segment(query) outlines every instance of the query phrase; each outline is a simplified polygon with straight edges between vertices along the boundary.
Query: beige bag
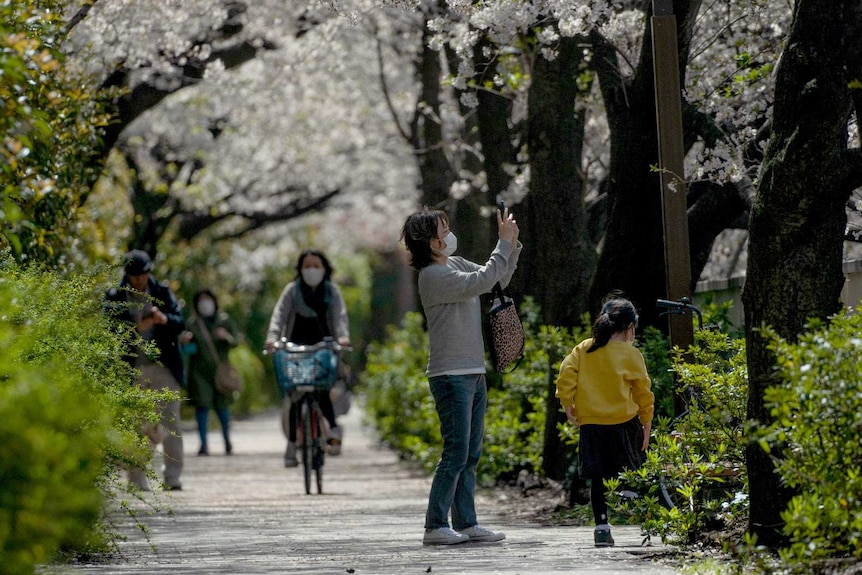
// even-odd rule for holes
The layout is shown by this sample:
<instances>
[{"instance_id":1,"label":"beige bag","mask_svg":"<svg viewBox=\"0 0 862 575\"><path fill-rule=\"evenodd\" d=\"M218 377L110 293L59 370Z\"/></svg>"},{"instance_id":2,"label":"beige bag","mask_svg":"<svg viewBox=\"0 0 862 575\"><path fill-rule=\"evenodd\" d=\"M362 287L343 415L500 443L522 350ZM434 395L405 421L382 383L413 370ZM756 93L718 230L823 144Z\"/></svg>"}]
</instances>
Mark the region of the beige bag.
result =
<instances>
[{"instance_id":1,"label":"beige bag","mask_svg":"<svg viewBox=\"0 0 862 575\"><path fill-rule=\"evenodd\" d=\"M227 362L219 362L216 372L215 381L215 386L218 392L227 395L242 391L243 385L242 380L232 365Z\"/></svg>"}]
</instances>

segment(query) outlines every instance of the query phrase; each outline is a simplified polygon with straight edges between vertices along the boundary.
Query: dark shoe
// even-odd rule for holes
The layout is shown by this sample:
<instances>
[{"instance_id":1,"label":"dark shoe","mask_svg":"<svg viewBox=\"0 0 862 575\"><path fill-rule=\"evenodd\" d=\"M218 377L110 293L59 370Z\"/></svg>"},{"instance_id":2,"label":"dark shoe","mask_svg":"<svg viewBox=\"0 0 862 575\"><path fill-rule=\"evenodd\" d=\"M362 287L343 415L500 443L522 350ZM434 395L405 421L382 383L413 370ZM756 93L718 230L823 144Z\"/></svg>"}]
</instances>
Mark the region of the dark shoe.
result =
<instances>
[{"instance_id":1,"label":"dark shoe","mask_svg":"<svg viewBox=\"0 0 862 575\"><path fill-rule=\"evenodd\" d=\"M226 455L231 455L232 453L232 445L230 441L226 441L225 447Z\"/></svg>"},{"instance_id":2,"label":"dark shoe","mask_svg":"<svg viewBox=\"0 0 862 575\"><path fill-rule=\"evenodd\" d=\"M612 536L609 528L596 528L594 532L594 542L596 547L613 547L615 542Z\"/></svg>"},{"instance_id":3,"label":"dark shoe","mask_svg":"<svg viewBox=\"0 0 862 575\"><path fill-rule=\"evenodd\" d=\"M180 484L172 484L174 485L165 484L164 489L167 491L182 491L182 485Z\"/></svg>"},{"instance_id":4,"label":"dark shoe","mask_svg":"<svg viewBox=\"0 0 862 575\"><path fill-rule=\"evenodd\" d=\"M201 456L205 456L209 455L208 450L209 449L205 446L201 446L198 452L198 455Z\"/></svg>"}]
</instances>

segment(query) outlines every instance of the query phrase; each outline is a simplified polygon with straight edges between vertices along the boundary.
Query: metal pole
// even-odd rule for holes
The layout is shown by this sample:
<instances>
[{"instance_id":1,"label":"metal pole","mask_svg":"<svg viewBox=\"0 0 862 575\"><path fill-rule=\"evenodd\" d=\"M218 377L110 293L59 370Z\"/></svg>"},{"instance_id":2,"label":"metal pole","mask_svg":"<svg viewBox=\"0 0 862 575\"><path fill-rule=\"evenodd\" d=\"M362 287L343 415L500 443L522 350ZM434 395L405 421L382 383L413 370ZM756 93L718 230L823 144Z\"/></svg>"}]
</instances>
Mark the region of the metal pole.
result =
<instances>
[{"instance_id":1,"label":"metal pole","mask_svg":"<svg viewBox=\"0 0 862 575\"><path fill-rule=\"evenodd\" d=\"M667 284L667 298L673 300L690 296L691 275L687 218L687 190L684 178L684 151L681 106L681 95L676 26L672 0L653 0L653 16L651 20L658 139L661 194L663 205L663 220L665 259ZM694 342L692 318L686 315L669 315L670 343L685 350ZM680 414L685 408L685 401L678 394L675 398L675 411Z\"/></svg>"}]
</instances>

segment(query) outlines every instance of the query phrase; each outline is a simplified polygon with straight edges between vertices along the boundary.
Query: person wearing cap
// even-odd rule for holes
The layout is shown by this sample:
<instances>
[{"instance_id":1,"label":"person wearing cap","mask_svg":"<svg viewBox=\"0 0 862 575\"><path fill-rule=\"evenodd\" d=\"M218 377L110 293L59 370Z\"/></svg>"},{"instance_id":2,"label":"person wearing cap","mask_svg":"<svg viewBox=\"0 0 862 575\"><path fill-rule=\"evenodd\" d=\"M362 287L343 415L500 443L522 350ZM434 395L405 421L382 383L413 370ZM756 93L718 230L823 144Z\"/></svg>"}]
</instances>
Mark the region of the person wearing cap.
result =
<instances>
[{"instance_id":1,"label":"person wearing cap","mask_svg":"<svg viewBox=\"0 0 862 575\"><path fill-rule=\"evenodd\" d=\"M107 312L117 320L134 324L141 340L152 341L156 349L156 357L148 357L133 342L125 359L140 372L137 382L142 388L157 390L166 389L180 393L183 377L183 364L178 345L178 336L186 327L177 299L167 284L158 282L152 275L153 263L148 253L141 250L131 250L124 257L124 275L118 286L110 288L105 296ZM164 488L171 490L182 490L180 478L183 465L183 444L180 425L180 403L178 399L161 404L161 419L158 428L145 430L153 450L161 441L164 451ZM144 470L132 468L129 472L129 482L144 491L151 489Z\"/></svg>"}]
</instances>

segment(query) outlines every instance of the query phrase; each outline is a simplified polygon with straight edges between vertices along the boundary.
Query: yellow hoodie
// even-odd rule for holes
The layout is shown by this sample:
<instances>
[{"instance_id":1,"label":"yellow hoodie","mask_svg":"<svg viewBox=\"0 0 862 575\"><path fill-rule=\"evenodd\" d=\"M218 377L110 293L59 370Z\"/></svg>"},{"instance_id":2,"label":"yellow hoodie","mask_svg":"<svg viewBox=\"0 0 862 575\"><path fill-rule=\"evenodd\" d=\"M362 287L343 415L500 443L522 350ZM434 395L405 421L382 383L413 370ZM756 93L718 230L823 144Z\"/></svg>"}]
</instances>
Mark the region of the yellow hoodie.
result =
<instances>
[{"instance_id":1,"label":"yellow hoodie","mask_svg":"<svg viewBox=\"0 0 862 575\"><path fill-rule=\"evenodd\" d=\"M556 396L564 407L575 405L575 415L580 425L589 424L611 425L623 423L638 415L642 425L651 422L654 410L654 394L650 391L651 384L641 352L631 344L621 341L609 341L606 345L591 353L587 353L594 340L589 338L577 345L561 364L556 384Z\"/></svg>"}]
</instances>

